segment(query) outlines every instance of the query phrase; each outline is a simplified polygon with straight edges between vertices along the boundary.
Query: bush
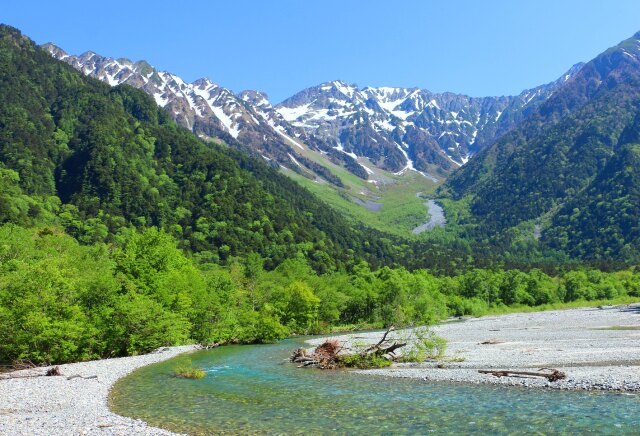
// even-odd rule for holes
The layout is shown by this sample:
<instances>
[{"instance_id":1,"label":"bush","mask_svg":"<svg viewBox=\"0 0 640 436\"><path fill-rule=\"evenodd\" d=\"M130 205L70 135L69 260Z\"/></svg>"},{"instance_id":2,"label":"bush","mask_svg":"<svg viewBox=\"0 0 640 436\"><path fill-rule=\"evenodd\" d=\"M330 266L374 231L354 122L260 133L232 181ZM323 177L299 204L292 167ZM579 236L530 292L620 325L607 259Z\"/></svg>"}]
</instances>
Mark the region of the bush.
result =
<instances>
[{"instance_id":1,"label":"bush","mask_svg":"<svg viewBox=\"0 0 640 436\"><path fill-rule=\"evenodd\" d=\"M436 335L426 327L419 327L411 331L411 337L406 340L411 346L410 350L402 355L401 361L406 362L422 362L429 358L430 359L439 359L443 357L446 349L447 341L443 338Z\"/></svg>"},{"instance_id":2,"label":"bush","mask_svg":"<svg viewBox=\"0 0 640 436\"><path fill-rule=\"evenodd\" d=\"M178 378L201 379L206 376L206 372L202 369L190 367L178 367L174 369L174 376Z\"/></svg>"},{"instance_id":3,"label":"bush","mask_svg":"<svg viewBox=\"0 0 640 436\"><path fill-rule=\"evenodd\" d=\"M342 366L347 367L353 368L366 369L381 368L390 366L393 363L382 356L375 354L364 355L358 354L351 355L339 356L339 361Z\"/></svg>"}]
</instances>

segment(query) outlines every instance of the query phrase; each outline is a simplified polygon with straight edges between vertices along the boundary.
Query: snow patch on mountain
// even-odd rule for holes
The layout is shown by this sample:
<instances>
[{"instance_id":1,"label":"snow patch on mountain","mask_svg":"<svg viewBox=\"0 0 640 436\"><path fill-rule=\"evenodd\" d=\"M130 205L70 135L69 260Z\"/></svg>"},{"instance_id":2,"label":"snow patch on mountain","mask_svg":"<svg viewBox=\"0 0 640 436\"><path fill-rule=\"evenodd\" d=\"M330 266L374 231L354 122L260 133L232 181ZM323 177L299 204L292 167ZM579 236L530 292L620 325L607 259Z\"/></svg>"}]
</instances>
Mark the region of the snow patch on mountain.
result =
<instances>
[{"instance_id":1,"label":"snow patch on mountain","mask_svg":"<svg viewBox=\"0 0 640 436\"><path fill-rule=\"evenodd\" d=\"M369 175L373 170L358 161L366 157L371 164L398 174L410 171L417 171L429 178L427 171L434 166L447 172L466 163L471 156L514 127L523 119L528 109L544 101L579 69L579 64L555 82L525 91L518 96L476 98L450 93L433 93L425 89L382 86L361 88L336 80L306 89L273 107L265 94L257 91L243 91L237 95L205 78L188 83L172 73L158 71L144 61L137 62L103 57L93 52L87 52L79 56L71 56L52 44L45 44L45 48L54 56L72 65L76 68L113 86L123 83L140 88L152 96L158 105L168 110L180 124L204 138L218 135L222 132L255 149L263 156L295 170L305 164L304 160L294 161L292 151L310 148L340 161L340 153L357 161Z\"/></svg>"}]
</instances>

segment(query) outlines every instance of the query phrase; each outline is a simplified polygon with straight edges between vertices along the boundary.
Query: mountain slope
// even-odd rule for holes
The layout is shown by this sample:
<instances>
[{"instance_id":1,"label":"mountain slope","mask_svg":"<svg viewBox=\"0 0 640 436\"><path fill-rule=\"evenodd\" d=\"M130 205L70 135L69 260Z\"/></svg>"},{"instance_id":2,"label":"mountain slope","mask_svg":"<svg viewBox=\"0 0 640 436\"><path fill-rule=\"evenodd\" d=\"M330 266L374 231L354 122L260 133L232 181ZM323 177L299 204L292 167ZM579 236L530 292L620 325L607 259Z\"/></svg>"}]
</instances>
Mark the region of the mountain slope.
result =
<instances>
[{"instance_id":1,"label":"mountain slope","mask_svg":"<svg viewBox=\"0 0 640 436\"><path fill-rule=\"evenodd\" d=\"M637 142L638 120L640 113L640 32L629 39L603 53L588 63L564 84L516 129L501 138L448 180L440 192L455 198L471 196L471 210L474 222L478 223L490 234L508 229L528 220L545 219L561 210L553 220L548 235L543 234L543 240L554 246L576 246L577 242L552 242L552 239L567 239L552 227L561 226L578 236L584 229L578 219L569 225L560 217L569 214L567 207L579 199L585 204L591 204L590 195L596 193L606 199L606 209L610 214L622 213L614 200L620 196L606 190L619 185L608 179L615 173L611 166L619 165L619 155L627 144ZM622 255L607 249L608 243L600 239L605 246L595 249L598 242L593 242L594 253L579 249L583 257L592 255L599 259L614 256L619 259ZM622 246L634 240L629 227L619 235ZM634 245L634 252L640 248Z\"/></svg>"},{"instance_id":2,"label":"mountain slope","mask_svg":"<svg viewBox=\"0 0 640 436\"><path fill-rule=\"evenodd\" d=\"M44 44L45 48L55 57L68 63L84 73L113 85L124 83L140 88L149 94L183 126L203 137L223 137L228 143L236 140L254 150L264 157L310 178L319 177L341 187L343 182L325 161L341 165L354 174L366 180L372 173L370 165L398 173L416 169L431 178L427 173L444 175L466 162L469 157L521 122L531 110L547 99L559 85L579 69L577 65L555 82L532 89L513 97L472 98L451 93L435 94L425 90L402 88L358 88L339 81L330 82L302 91L274 108L264 93L245 91L237 95L205 78L189 84L174 74L157 71L147 63L102 57L92 52L73 57L52 44ZM320 152L326 160L319 162L306 158L303 153L306 148Z\"/></svg>"},{"instance_id":3,"label":"mountain slope","mask_svg":"<svg viewBox=\"0 0 640 436\"><path fill-rule=\"evenodd\" d=\"M253 91L246 91L237 95L205 78L199 79L192 83L187 83L174 74L157 70L144 61L134 62L127 59L116 59L104 57L92 52L87 52L79 56L71 56L53 44L46 44L42 46L57 59L62 60L87 75L101 80L113 86L125 84L141 89L153 97L157 104L166 110L181 126L192 131L202 138L221 138L230 144L241 143L261 156L266 160L275 162L308 177L320 176L337 185L342 186L340 179L318 164L301 157L296 157L296 150L304 148L303 141L313 143L302 130L290 126L271 106L265 94Z\"/></svg>"},{"instance_id":4,"label":"mountain slope","mask_svg":"<svg viewBox=\"0 0 640 436\"><path fill-rule=\"evenodd\" d=\"M398 172L414 168L425 171L435 167L447 172L467 162L469 157L493 142L496 138L518 124L536 107L548 99L559 86L580 69L581 64L577 64L557 81L523 92L519 96L474 98L452 93L437 94L417 88L366 87L362 89L339 81L328 82L302 91L278 105L276 109L287 121L343 151L367 157L383 168Z\"/></svg>"},{"instance_id":5,"label":"mountain slope","mask_svg":"<svg viewBox=\"0 0 640 436\"><path fill-rule=\"evenodd\" d=\"M204 143L191 133L178 127L145 93L125 85L112 87L82 75L69 66L54 59L15 29L3 25L0 29L0 104L0 179L3 194L0 198L0 222L15 222L25 225L42 222L59 224L80 240L87 243L108 240L135 227L158 226L173 234L185 248L208 260L223 262L233 256L256 252L268 259L267 266L275 266L286 258L305 256L319 272L366 258L374 264L393 262L402 247L402 241L386 238L365 228L357 228L290 179L263 163L231 149Z\"/></svg>"},{"instance_id":6,"label":"mountain slope","mask_svg":"<svg viewBox=\"0 0 640 436\"><path fill-rule=\"evenodd\" d=\"M565 251L574 257L590 259L608 259L617 258L630 260L638 257L638 249L640 242L640 144L625 144L611 159L590 185L575 197L568 200L553 218L550 229L544 236L544 241L552 247Z\"/></svg>"}]
</instances>

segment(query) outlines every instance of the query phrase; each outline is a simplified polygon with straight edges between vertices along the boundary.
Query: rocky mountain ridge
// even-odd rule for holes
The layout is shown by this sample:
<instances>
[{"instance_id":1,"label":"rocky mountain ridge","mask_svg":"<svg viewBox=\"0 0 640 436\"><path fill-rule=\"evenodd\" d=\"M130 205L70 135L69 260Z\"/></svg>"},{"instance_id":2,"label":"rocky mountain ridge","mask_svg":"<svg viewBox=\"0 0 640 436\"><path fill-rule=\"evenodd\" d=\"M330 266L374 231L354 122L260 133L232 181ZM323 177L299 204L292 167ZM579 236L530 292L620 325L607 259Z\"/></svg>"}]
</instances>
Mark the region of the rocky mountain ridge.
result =
<instances>
[{"instance_id":1,"label":"rocky mountain ridge","mask_svg":"<svg viewBox=\"0 0 640 436\"><path fill-rule=\"evenodd\" d=\"M583 64L576 64L564 75L554 82L524 91L517 96L476 98L452 93L435 93L417 88L369 87L362 88L339 81L329 82L304 90L276 106L276 110L292 125L318 137L341 151L367 157L381 167L398 172L410 169L428 171L432 164L446 171L454 169L466 163L471 156L520 123L530 111L548 99L560 86L580 69Z\"/></svg>"},{"instance_id":2,"label":"rocky mountain ridge","mask_svg":"<svg viewBox=\"0 0 640 436\"><path fill-rule=\"evenodd\" d=\"M371 165L399 174L413 169L428 177L432 174L444 175L467 162L470 157L519 124L531 110L547 100L551 94L580 68L579 63L555 82L525 91L518 96L477 98L451 93L438 94L417 88L366 87L361 89L337 80L304 90L274 107L264 93L257 91L246 91L236 94L204 77L188 84L177 75L157 70L144 61L133 62L127 59L113 59L89 52L73 57L51 43L44 47L56 58L65 61L85 74L106 82L113 86L124 83L144 90L181 125L202 137L221 138L230 143L236 141L259 154L265 159L312 178L321 177L341 187L342 181L323 165L304 156L301 152L306 148L316 150L329 161L341 165L365 180L372 174Z\"/></svg>"}]
</instances>

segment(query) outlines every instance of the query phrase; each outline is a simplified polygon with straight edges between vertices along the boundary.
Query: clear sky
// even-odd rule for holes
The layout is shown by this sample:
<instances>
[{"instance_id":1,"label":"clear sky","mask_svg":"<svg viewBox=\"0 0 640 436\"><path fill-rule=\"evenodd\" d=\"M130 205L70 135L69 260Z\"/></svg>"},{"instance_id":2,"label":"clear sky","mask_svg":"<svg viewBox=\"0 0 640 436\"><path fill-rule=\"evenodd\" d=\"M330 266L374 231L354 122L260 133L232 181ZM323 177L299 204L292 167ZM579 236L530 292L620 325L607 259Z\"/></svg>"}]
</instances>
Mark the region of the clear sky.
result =
<instances>
[{"instance_id":1,"label":"clear sky","mask_svg":"<svg viewBox=\"0 0 640 436\"><path fill-rule=\"evenodd\" d=\"M129 1L6 0L0 9L0 22L17 27L38 43L53 42L73 55L90 50L106 56L145 60L160 69L173 72L189 82L204 76L236 92L246 89L263 90L276 103L307 87L336 79L362 86L416 86L436 92L450 91L474 96L507 95L554 80L575 63L585 61L640 30L640 0L628 0L291 0Z\"/></svg>"}]
</instances>

